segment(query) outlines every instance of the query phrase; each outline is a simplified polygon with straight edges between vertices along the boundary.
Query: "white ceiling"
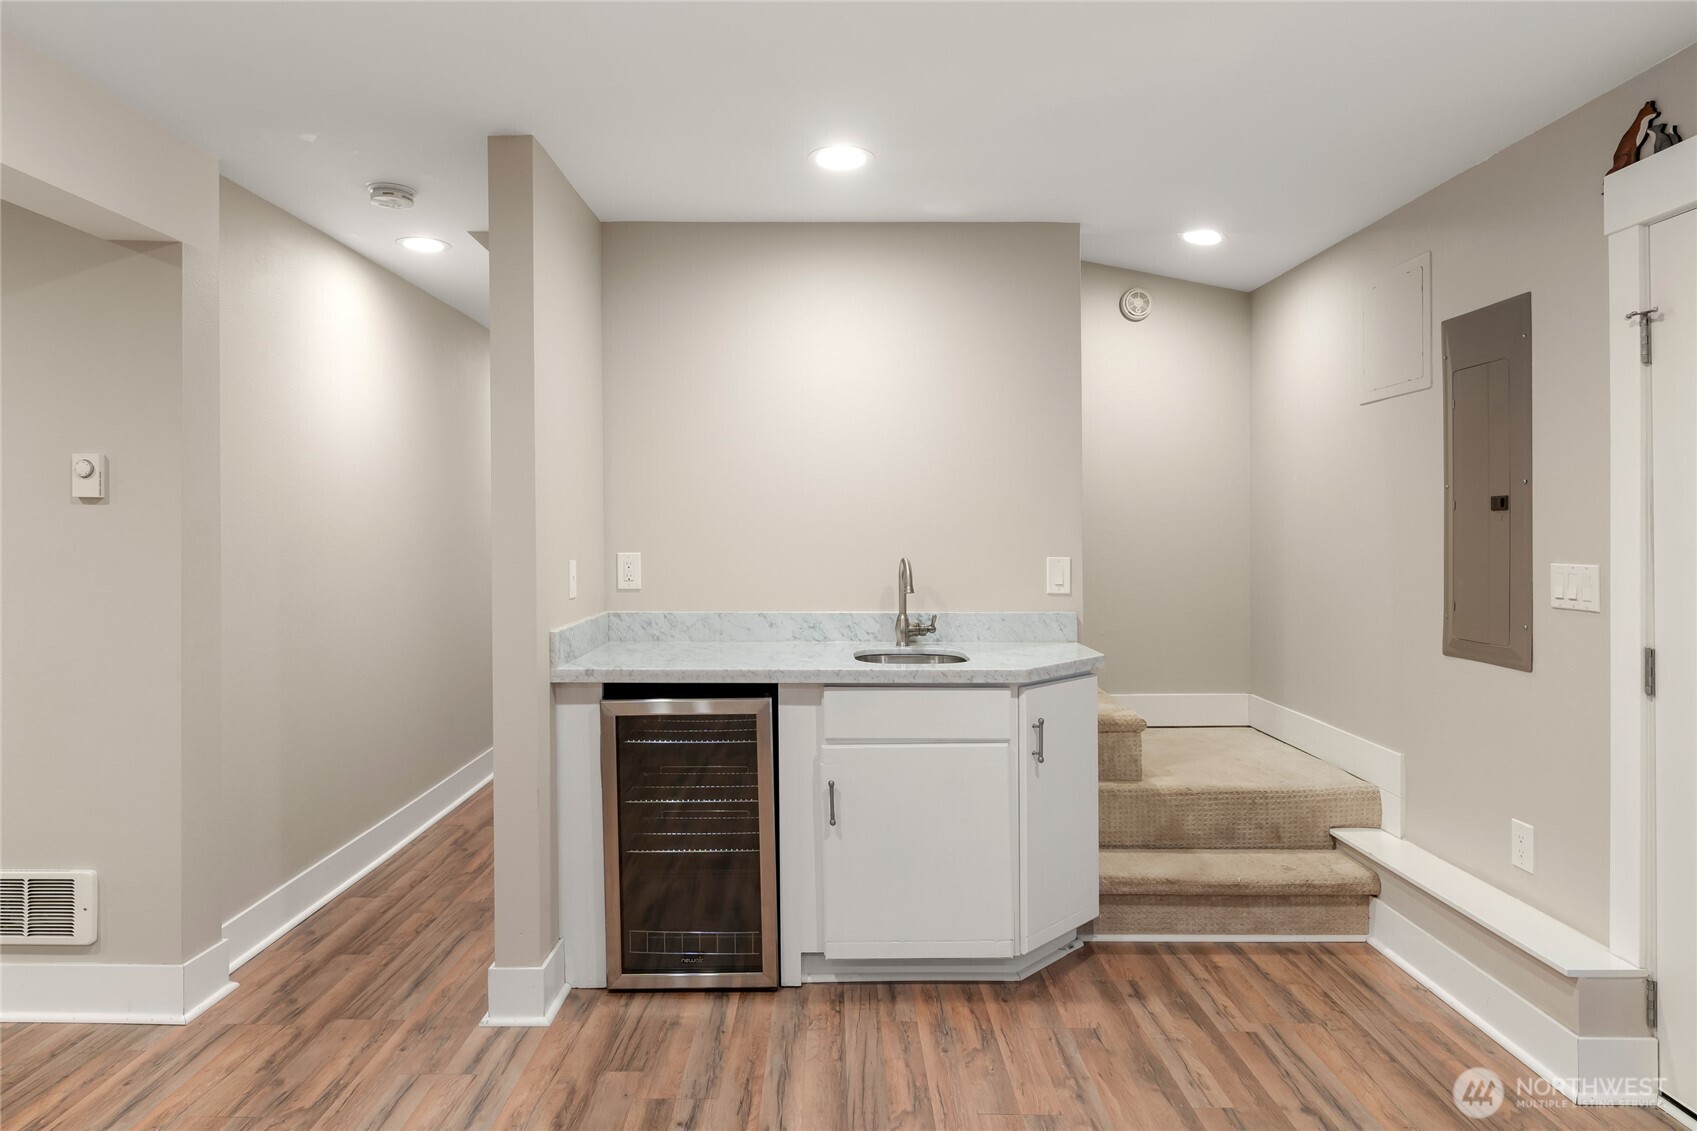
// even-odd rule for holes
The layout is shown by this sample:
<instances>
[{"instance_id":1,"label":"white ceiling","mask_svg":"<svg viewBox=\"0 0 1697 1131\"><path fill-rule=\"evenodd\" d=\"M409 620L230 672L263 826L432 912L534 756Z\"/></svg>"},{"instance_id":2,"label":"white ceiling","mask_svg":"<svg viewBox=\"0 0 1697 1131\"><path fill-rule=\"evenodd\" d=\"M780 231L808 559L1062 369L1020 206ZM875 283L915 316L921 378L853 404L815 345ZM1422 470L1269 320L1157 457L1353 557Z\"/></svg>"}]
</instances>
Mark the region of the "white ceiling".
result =
<instances>
[{"instance_id":1,"label":"white ceiling","mask_svg":"<svg viewBox=\"0 0 1697 1131\"><path fill-rule=\"evenodd\" d=\"M486 227L485 136L535 133L603 220L1031 220L1080 222L1086 259L1249 290L1697 39L1697 3L793 3L70 3L6 0L3 25L221 157L226 175L472 315L487 320L487 252L466 233ZM877 156L859 173L827 174L806 162L808 151L833 141L864 145ZM419 189L419 207L397 215L368 205L364 184L395 180ZM455 246L436 258L402 251L393 240L414 233L441 235ZM1176 234L1203 225L1226 232L1224 245L1194 249ZM1610 153L1574 153L1604 172Z\"/></svg>"}]
</instances>

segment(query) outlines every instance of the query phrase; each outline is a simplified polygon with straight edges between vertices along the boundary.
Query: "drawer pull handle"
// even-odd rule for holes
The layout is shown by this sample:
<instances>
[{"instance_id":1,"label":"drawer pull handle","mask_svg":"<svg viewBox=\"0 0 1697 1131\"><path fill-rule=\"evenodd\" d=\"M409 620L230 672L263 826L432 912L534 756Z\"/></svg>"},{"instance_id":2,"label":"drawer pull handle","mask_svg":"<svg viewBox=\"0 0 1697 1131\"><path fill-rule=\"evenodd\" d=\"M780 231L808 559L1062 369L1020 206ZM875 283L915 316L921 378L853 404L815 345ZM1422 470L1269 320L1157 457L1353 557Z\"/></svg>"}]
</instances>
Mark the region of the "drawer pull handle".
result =
<instances>
[{"instance_id":1,"label":"drawer pull handle","mask_svg":"<svg viewBox=\"0 0 1697 1131\"><path fill-rule=\"evenodd\" d=\"M835 782L833 780L828 782L829 825L835 827L837 822L835 807Z\"/></svg>"},{"instance_id":2,"label":"drawer pull handle","mask_svg":"<svg viewBox=\"0 0 1697 1131\"><path fill-rule=\"evenodd\" d=\"M1045 719L1040 718L1032 724L1032 728L1036 733L1035 747L1032 753L1038 763L1042 765L1045 761L1044 743L1045 725Z\"/></svg>"}]
</instances>

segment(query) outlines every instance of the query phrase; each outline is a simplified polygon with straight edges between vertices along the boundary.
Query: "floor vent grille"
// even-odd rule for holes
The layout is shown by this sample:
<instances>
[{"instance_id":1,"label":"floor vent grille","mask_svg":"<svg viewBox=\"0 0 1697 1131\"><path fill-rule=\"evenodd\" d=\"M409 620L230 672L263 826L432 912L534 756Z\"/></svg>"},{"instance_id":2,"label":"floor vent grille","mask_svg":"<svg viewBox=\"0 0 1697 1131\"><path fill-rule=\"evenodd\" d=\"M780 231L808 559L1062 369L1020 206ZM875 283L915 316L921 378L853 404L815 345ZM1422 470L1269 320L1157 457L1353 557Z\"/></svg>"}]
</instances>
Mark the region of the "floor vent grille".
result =
<instances>
[{"instance_id":1,"label":"floor vent grille","mask_svg":"<svg viewBox=\"0 0 1697 1131\"><path fill-rule=\"evenodd\" d=\"M97 889L95 872L88 869L46 872L0 871L0 944L59 945L89 945L97 938Z\"/></svg>"}]
</instances>

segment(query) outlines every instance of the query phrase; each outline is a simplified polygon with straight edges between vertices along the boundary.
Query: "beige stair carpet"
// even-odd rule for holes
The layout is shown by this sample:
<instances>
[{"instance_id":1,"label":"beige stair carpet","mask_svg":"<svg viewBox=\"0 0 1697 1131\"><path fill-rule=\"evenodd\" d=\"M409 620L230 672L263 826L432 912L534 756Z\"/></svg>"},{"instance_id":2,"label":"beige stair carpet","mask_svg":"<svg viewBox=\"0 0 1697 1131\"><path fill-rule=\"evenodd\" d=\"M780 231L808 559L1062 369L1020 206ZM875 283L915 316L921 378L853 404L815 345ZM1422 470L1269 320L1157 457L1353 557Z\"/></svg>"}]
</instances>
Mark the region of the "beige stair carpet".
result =
<instances>
[{"instance_id":1,"label":"beige stair carpet","mask_svg":"<svg viewBox=\"0 0 1697 1131\"><path fill-rule=\"evenodd\" d=\"M1364 935L1367 929L1368 900L1380 890L1376 872L1336 850L1206 850L1108 849L1101 852L1101 912L1092 930L1105 934L1147 934Z\"/></svg>"},{"instance_id":2,"label":"beige stair carpet","mask_svg":"<svg viewBox=\"0 0 1697 1131\"><path fill-rule=\"evenodd\" d=\"M1158 728L1142 732L1142 781L1102 781L1100 789L1101 845L1107 848L1212 848L1331 849L1331 827L1377 827L1380 822L1380 798L1376 788L1305 753L1249 728Z\"/></svg>"},{"instance_id":3,"label":"beige stair carpet","mask_svg":"<svg viewBox=\"0 0 1697 1131\"><path fill-rule=\"evenodd\" d=\"M1102 781L1136 782L1143 778L1143 736L1147 723L1140 715L1118 703L1108 692L1098 691L1098 734L1099 776Z\"/></svg>"},{"instance_id":4,"label":"beige stair carpet","mask_svg":"<svg viewBox=\"0 0 1697 1131\"><path fill-rule=\"evenodd\" d=\"M1344 826L1376 826L1380 819L1380 798L1376 788L1303 752L1249 728L1160 728L1143 731L1143 781L1101 781L1101 912L1091 931L1103 935L1363 936L1367 931L1370 900L1380 887L1374 871L1335 849L1329 829Z\"/></svg>"},{"instance_id":5,"label":"beige stair carpet","mask_svg":"<svg viewBox=\"0 0 1697 1131\"><path fill-rule=\"evenodd\" d=\"M1149 896L1141 897L1102 897L1099 916L1087 929L1095 936L1133 935L1138 936L1273 936L1362 938L1369 932L1369 897L1287 896L1283 897Z\"/></svg>"},{"instance_id":6,"label":"beige stair carpet","mask_svg":"<svg viewBox=\"0 0 1697 1131\"><path fill-rule=\"evenodd\" d=\"M1344 853L1333 850L1121 850L1105 849L1100 852L1101 892L1104 896L1181 895L1238 896L1371 896L1379 893L1379 877L1373 870Z\"/></svg>"}]
</instances>

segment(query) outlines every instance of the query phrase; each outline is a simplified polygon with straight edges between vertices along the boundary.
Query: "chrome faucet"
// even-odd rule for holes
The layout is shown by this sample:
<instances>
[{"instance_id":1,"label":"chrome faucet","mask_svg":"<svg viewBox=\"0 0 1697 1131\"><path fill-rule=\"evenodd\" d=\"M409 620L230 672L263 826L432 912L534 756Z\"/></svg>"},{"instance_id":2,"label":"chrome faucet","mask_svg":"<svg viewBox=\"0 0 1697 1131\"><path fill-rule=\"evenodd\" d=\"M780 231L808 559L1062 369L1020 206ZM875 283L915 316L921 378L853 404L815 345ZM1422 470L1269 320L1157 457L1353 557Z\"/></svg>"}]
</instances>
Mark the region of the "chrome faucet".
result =
<instances>
[{"instance_id":1,"label":"chrome faucet","mask_svg":"<svg viewBox=\"0 0 1697 1131\"><path fill-rule=\"evenodd\" d=\"M897 583L898 611L896 622L896 643L899 648L911 645L913 637L931 634L936 631L936 614L932 615L928 622L920 622L917 618L910 620L907 608L907 596L914 592L911 563L904 556L899 562Z\"/></svg>"}]
</instances>

